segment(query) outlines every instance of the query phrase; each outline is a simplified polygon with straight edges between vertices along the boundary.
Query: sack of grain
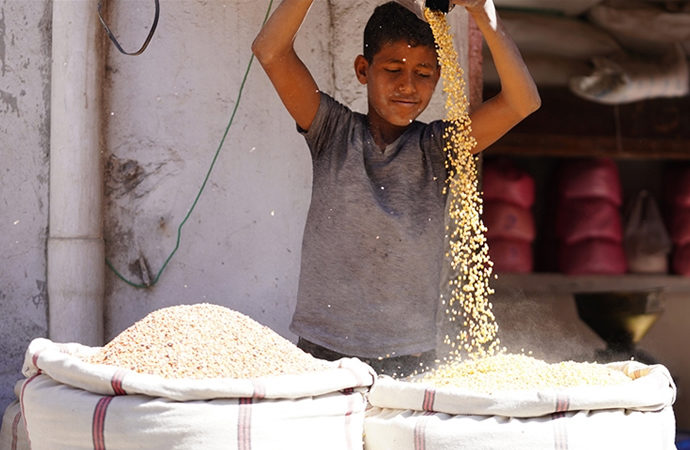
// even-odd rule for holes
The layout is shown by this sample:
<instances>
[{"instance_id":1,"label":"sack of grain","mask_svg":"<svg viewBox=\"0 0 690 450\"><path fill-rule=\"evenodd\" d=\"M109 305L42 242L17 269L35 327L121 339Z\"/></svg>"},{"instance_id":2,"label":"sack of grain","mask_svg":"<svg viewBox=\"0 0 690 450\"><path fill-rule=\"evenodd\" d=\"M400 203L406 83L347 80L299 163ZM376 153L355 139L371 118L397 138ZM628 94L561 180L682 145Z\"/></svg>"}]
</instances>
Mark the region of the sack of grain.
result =
<instances>
[{"instance_id":1,"label":"sack of grain","mask_svg":"<svg viewBox=\"0 0 690 450\"><path fill-rule=\"evenodd\" d=\"M664 176L664 202L669 209L680 208L690 208L690 166L680 164L668 169Z\"/></svg>"},{"instance_id":2,"label":"sack of grain","mask_svg":"<svg viewBox=\"0 0 690 450\"><path fill-rule=\"evenodd\" d=\"M690 244L686 244L688 245L678 246L673 249L672 266L674 273L684 276L690 276Z\"/></svg>"},{"instance_id":3,"label":"sack of grain","mask_svg":"<svg viewBox=\"0 0 690 450\"><path fill-rule=\"evenodd\" d=\"M482 169L482 192L484 201L496 201L510 203L528 209L532 206L535 200L535 182L533 177L526 171L520 168L507 159L488 159L484 161Z\"/></svg>"},{"instance_id":4,"label":"sack of grain","mask_svg":"<svg viewBox=\"0 0 690 450\"><path fill-rule=\"evenodd\" d=\"M690 4L683 5L679 4L672 10L664 6L645 1L626 0L617 4L603 3L595 6L589 10L587 15L590 22L607 32L625 47L636 52L653 53L663 52L670 45L683 42L690 43Z\"/></svg>"},{"instance_id":5,"label":"sack of grain","mask_svg":"<svg viewBox=\"0 0 690 450\"><path fill-rule=\"evenodd\" d=\"M510 203L499 201L485 201L482 215L482 219L487 229L485 234L488 239L509 239L528 242L532 242L535 238L536 234L536 225L531 210Z\"/></svg>"},{"instance_id":6,"label":"sack of grain","mask_svg":"<svg viewBox=\"0 0 690 450\"><path fill-rule=\"evenodd\" d=\"M676 44L666 48L663 54L649 56L623 52L603 57L592 57L594 68L590 74L585 76L573 77L570 82L570 90L579 97L599 103L612 105L619 104L625 104L647 99L682 97L690 93L690 69L684 49L681 44Z\"/></svg>"},{"instance_id":7,"label":"sack of grain","mask_svg":"<svg viewBox=\"0 0 690 450\"><path fill-rule=\"evenodd\" d=\"M489 251L489 256L493 264L494 271L498 273L530 273L533 269L533 254L532 243L527 241L506 239L488 239Z\"/></svg>"},{"instance_id":8,"label":"sack of grain","mask_svg":"<svg viewBox=\"0 0 690 450\"><path fill-rule=\"evenodd\" d=\"M556 237L566 244L573 244L580 241L590 239L605 239L617 242L623 242L623 229L621 213L616 205L607 200L595 198L587 199L568 199L561 201L558 205L556 213Z\"/></svg>"},{"instance_id":9,"label":"sack of grain","mask_svg":"<svg viewBox=\"0 0 690 450\"><path fill-rule=\"evenodd\" d=\"M558 172L558 183L557 190L559 199L579 199L594 198L605 199L619 207L622 203L622 190L618 168L616 162L610 158L584 158L563 163Z\"/></svg>"},{"instance_id":10,"label":"sack of grain","mask_svg":"<svg viewBox=\"0 0 690 450\"><path fill-rule=\"evenodd\" d=\"M585 12L594 5L602 0L561 0L557 1L549 0L495 0L495 3L498 8L516 8L528 10L533 10L536 12L549 12L561 15L573 16L577 16Z\"/></svg>"},{"instance_id":11,"label":"sack of grain","mask_svg":"<svg viewBox=\"0 0 690 450\"><path fill-rule=\"evenodd\" d=\"M118 449L131 448L133 441L139 448L156 449L345 449L360 448L367 389L373 383L374 371L357 359L344 359L334 362L317 360L267 329L249 320L240 325L227 322L239 317L221 315L226 311L211 307L209 315L182 323L174 314L139 322L103 348L93 348L74 343L62 344L41 338L33 340L27 349L23 371L26 379L21 385L19 397L32 450L98 448ZM239 376L195 376L197 372L220 373L226 369ZM222 319L217 326L212 323L217 315Z\"/></svg>"},{"instance_id":12,"label":"sack of grain","mask_svg":"<svg viewBox=\"0 0 690 450\"><path fill-rule=\"evenodd\" d=\"M589 239L570 244L560 244L558 251L558 267L561 272L568 275L616 275L625 273L627 270L627 263L622 242L605 239Z\"/></svg>"},{"instance_id":13,"label":"sack of grain","mask_svg":"<svg viewBox=\"0 0 690 450\"><path fill-rule=\"evenodd\" d=\"M0 430L0 450L31 450L19 402L14 400L6 409L4 413Z\"/></svg>"},{"instance_id":14,"label":"sack of grain","mask_svg":"<svg viewBox=\"0 0 690 450\"><path fill-rule=\"evenodd\" d=\"M518 450L565 448L572 449L608 449L619 448L646 450L652 449L665 450L674 449L675 421L672 405L675 401L676 389L668 370L660 365L649 366L632 361L605 365L628 376L633 379L625 384L602 386L589 385L560 388L547 388L485 392L475 390L450 387L439 388L423 383L401 381L382 376L378 377L371 390L369 400L372 406L365 415L365 448L369 450L392 449L401 450L427 448L438 450L469 448L475 450L513 449Z\"/></svg>"},{"instance_id":15,"label":"sack of grain","mask_svg":"<svg viewBox=\"0 0 690 450\"><path fill-rule=\"evenodd\" d=\"M609 55L621 50L620 46L608 33L585 21L574 18L548 14L544 14L505 10L500 13L503 24L507 31L521 51L527 54L538 54L553 55L570 59L578 59L587 61L592 57Z\"/></svg>"}]
</instances>

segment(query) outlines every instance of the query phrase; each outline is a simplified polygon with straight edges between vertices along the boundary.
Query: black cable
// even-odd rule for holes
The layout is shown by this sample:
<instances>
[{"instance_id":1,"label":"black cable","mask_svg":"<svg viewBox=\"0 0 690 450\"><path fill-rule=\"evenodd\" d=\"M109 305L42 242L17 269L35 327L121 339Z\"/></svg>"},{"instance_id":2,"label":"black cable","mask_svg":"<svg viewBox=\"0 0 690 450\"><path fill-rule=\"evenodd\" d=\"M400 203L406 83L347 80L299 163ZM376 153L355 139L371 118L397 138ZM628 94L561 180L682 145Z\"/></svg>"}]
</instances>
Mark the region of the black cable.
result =
<instances>
[{"instance_id":1,"label":"black cable","mask_svg":"<svg viewBox=\"0 0 690 450\"><path fill-rule=\"evenodd\" d=\"M128 52L123 49L113 34L102 16L101 9L102 11L102 0L99 0L97 5L99 19L105 30L109 38L120 52L126 55L133 56L140 55L148 46L154 34L158 23L160 12L160 7L159 0L154 0L155 10L154 19L149 33L140 49L135 52Z\"/></svg>"}]
</instances>

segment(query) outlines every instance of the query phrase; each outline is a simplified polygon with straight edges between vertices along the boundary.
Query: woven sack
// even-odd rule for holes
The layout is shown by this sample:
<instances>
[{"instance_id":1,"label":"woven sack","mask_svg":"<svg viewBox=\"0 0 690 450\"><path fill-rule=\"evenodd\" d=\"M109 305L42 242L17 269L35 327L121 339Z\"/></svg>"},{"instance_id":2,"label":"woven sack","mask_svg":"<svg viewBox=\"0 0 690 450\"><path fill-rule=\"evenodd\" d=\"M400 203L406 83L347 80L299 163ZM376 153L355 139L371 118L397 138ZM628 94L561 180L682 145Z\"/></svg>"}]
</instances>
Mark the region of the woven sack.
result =
<instances>
[{"instance_id":1,"label":"woven sack","mask_svg":"<svg viewBox=\"0 0 690 450\"><path fill-rule=\"evenodd\" d=\"M564 244L559 248L558 261L559 269L562 273L570 275L585 275L589 274L604 275L613 275L622 274L627 271L627 264L622 243L603 239L589 239L591 240L580 241L570 245Z\"/></svg>"},{"instance_id":2,"label":"woven sack","mask_svg":"<svg viewBox=\"0 0 690 450\"><path fill-rule=\"evenodd\" d=\"M620 45L606 32L591 24L576 18L545 14L505 10L500 13L503 24L509 34L513 39L521 52L531 54L538 53L588 61L595 56L604 56L620 51Z\"/></svg>"},{"instance_id":3,"label":"woven sack","mask_svg":"<svg viewBox=\"0 0 690 450\"><path fill-rule=\"evenodd\" d=\"M371 389L369 400L372 406L365 415L365 450L415 450L424 448L438 450L470 449L475 450L540 450L544 449L597 450L624 448L630 450L674 450L675 419L672 407L676 397L676 387L668 370L662 365L646 365L633 361L608 364L634 378L631 383L611 386L587 386L549 390L529 390L483 394L457 388L433 388L420 383L405 382L379 375Z\"/></svg>"},{"instance_id":4,"label":"woven sack","mask_svg":"<svg viewBox=\"0 0 690 450\"><path fill-rule=\"evenodd\" d=\"M673 243L680 246L690 244L690 207L680 207L676 206L671 213L671 218L669 226L669 230Z\"/></svg>"},{"instance_id":5,"label":"woven sack","mask_svg":"<svg viewBox=\"0 0 690 450\"><path fill-rule=\"evenodd\" d=\"M673 254L672 265L674 273L684 276L690 276L690 244L686 245L675 247Z\"/></svg>"},{"instance_id":6,"label":"woven sack","mask_svg":"<svg viewBox=\"0 0 690 450\"><path fill-rule=\"evenodd\" d=\"M31 450L28 439L20 406L18 401L13 401L6 409L4 413L0 430L0 450Z\"/></svg>"},{"instance_id":7,"label":"woven sack","mask_svg":"<svg viewBox=\"0 0 690 450\"><path fill-rule=\"evenodd\" d=\"M605 239L617 242L623 242L623 228L621 214L619 208L608 200L596 198L588 199L567 199L559 203L556 216L556 235L562 243L570 244L589 239Z\"/></svg>"},{"instance_id":8,"label":"woven sack","mask_svg":"<svg viewBox=\"0 0 690 450\"><path fill-rule=\"evenodd\" d=\"M637 52L658 53L672 44L683 42L690 42L690 5L686 5L681 9L670 11L663 7L647 1L626 0L617 4L603 3L595 6L588 11L588 17L589 21L607 32L625 47Z\"/></svg>"},{"instance_id":9,"label":"woven sack","mask_svg":"<svg viewBox=\"0 0 690 450\"><path fill-rule=\"evenodd\" d=\"M370 367L356 359L344 359L331 363L325 371L245 380L231 379L166 379L109 366L85 363L81 358L94 353L97 349L76 344L58 344L45 339L34 339L27 349L23 371L26 378L19 389L19 400L32 450L103 449L113 450L129 448L162 449L362 449L363 416L366 405L365 392L373 381L374 373Z\"/></svg>"},{"instance_id":10,"label":"woven sack","mask_svg":"<svg viewBox=\"0 0 690 450\"><path fill-rule=\"evenodd\" d=\"M681 44L675 44L665 49L662 54L650 56L621 52L613 55L593 57L592 61L594 68L590 75L572 77L570 84L570 90L575 94L587 100L610 105L625 104L647 99L681 97L687 95L689 91L690 71L685 50Z\"/></svg>"},{"instance_id":11,"label":"woven sack","mask_svg":"<svg viewBox=\"0 0 690 450\"><path fill-rule=\"evenodd\" d=\"M533 10L536 12L550 12L563 15L573 16L577 16L585 12L591 7L602 0L560 0L556 2L552 0L495 0L494 2L498 8L518 8L528 10Z\"/></svg>"},{"instance_id":12,"label":"woven sack","mask_svg":"<svg viewBox=\"0 0 690 450\"><path fill-rule=\"evenodd\" d=\"M681 208L690 208L690 167L681 167L677 168L669 169L665 176L665 203L672 209L680 207Z\"/></svg>"},{"instance_id":13,"label":"woven sack","mask_svg":"<svg viewBox=\"0 0 690 450\"><path fill-rule=\"evenodd\" d=\"M531 207L535 200L535 183L533 178L525 171L517 167L506 159L500 159L498 160L486 160L483 165L482 172L482 187L483 197L485 201L499 201L514 204L527 209Z\"/></svg>"},{"instance_id":14,"label":"woven sack","mask_svg":"<svg viewBox=\"0 0 690 450\"><path fill-rule=\"evenodd\" d=\"M507 239L520 241L531 242L535 239L536 231L535 222L531 210L512 204L500 201L484 201L482 219L484 224L487 228L486 235L487 239Z\"/></svg>"},{"instance_id":15,"label":"woven sack","mask_svg":"<svg viewBox=\"0 0 690 450\"><path fill-rule=\"evenodd\" d=\"M559 170L558 195L559 199L573 199L594 198L605 199L619 207L622 203L622 191L618 169L614 160L610 158L586 158L564 163Z\"/></svg>"},{"instance_id":16,"label":"woven sack","mask_svg":"<svg viewBox=\"0 0 690 450\"><path fill-rule=\"evenodd\" d=\"M533 271L533 250L530 242L516 240L502 239L488 239L489 251L489 256L494 265L494 271L498 273L528 273Z\"/></svg>"},{"instance_id":17,"label":"woven sack","mask_svg":"<svg viewBox=\"0 0 690 450\"><path fill-rule=\"evenodd\" d=\"M547 54L522 52L522 56L531 76L535 82L540 88L550 86L567 87L573 77L584 76L591 73L591 64L585 60ZM482 68L483 70L483 80L486 85L500 85L500 79L493 60L490 55L488 48L484 47L483 52Z\"/></svg>"}]
</instances>

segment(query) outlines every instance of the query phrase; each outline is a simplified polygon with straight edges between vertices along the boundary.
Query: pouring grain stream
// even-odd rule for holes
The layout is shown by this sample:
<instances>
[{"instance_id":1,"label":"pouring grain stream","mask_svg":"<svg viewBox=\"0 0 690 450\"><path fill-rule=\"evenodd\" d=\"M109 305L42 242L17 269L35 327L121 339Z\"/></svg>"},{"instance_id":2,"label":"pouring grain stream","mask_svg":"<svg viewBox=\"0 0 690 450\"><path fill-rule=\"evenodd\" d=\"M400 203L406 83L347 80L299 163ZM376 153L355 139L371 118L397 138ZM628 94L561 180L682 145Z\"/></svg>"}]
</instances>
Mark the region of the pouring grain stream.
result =
<instances>
[{"instance_id":1,"label":"pouring grain stream","mask_svg":"<svg viewBox=\"0 0 690 450\"><path fill-rule=\"evenodd\" d=\"M462 320L462 329L458 336L445 336L445 343L453 347L450 357L458 357L463 350L472 357L490 356L499 351L500 341L497 336L498 328L489 298L493 291L488 284L493 270L488 253L488 245L484 234L486 230L481 219L482 201L478 185L476 158L472 151L476 144L471 134L471 122L468 111L469 107L465 91L464 73L458 62L458 55L454 48L451 32L445 14L426 8L425 16L430 25L436 41L444 92L446 96L446 119L450 124L446 137L447 168L449 172L447 190L449 194L449 223L447 229L450 245L447 256L456 277L450 280L450 298L443 301L447 318L451 321Z\"/></svg>"},{"instance_id":2,"label":"pouring grain stream","mask_svg":"<svg viewBox=\"0 0 690 450\"><path fill-rule=\"evenodd\" d=\"M511 390L568 387L579 385L612 385L632 380L624 373L593 363L579 363L572 361L550 364L523 354L517 355L506 354L506 349L499 346L498 327L489 298L494 292L490 286L493 266L488 253L489 248L485 235L486 229L482 221L482 203L477 170L477 158L472 151L476 144L471 134L471 122L468 111L469 106L465 91L464 72L459 65L449 26L444 13L426 8L424 14L432 29L436 43L446 102L446 119L450 124L447 130L445 151L447 155L449 206L449 249L446 256L456 277L450 280L450 298L443 301L446 318L452 322L462 320L462 330L455 336L445 336L444 343L453 348L444 364L425 373L419 380L441 386L453 386L484 392ZM463 351L469 359L463 361Z\"/></svg>"}]
</instances>

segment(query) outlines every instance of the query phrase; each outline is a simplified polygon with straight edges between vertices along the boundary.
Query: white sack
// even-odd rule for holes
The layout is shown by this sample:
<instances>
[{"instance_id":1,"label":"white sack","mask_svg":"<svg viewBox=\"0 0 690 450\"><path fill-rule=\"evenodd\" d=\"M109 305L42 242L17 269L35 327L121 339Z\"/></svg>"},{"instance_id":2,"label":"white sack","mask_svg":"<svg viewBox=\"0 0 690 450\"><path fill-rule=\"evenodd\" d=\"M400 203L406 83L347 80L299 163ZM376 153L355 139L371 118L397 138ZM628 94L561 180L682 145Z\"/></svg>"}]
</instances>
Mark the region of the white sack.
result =
<instances>
[{"instance_id":1,"label":"white sack","mask_svg":"<svg viewBox=\"0 0 690 450\"><path fill-rule=\"evenodd\" d=\"M625 373L633 379L630 383L610 386L586 386L549 390L532 390L497 392L490 395L457 388L435 388L425 384L399 381L386 376L379 376L370 390L369 401L373 407L365 416L365 446L366 450L431 448L440 450L469 448L474 449L580 449L584 450L620 448L646 450L652 448L660 450L674 449L675 419L672 408L676 395L676 387L668 370L662 365L649 366L633 361L607 364Z\"/></svg>"},{"instance_id":2,"label":"white sack","mask_svg":"<svg viewBox=\"0 0 690 450\"><path fill-rule=\"evenodd\" d=\"M173 400L181 401L223 398L254 397L269 399L286 399L320 395L350 388L367 387L372 384L374 375L373 369L357 359L346 358L329 364L329 368L325 371L291 375L285 375L252 379L167 379L154 375L142 374L112 366L85 363L84 358L97 352L99 348L86 346L76 343L54 343L48 339L37 338L30 343L25 355L22 372L25 377L30 378L40 372L61 383L98 394L111 395L120 393L131 394L142 394L152 397L162 397Z\"/></svg>"},{"instance_id":3,"label":"white sack","mask_svg":"<svg viewBox=\"0 0 690 450\"><path fill-rule=\"evenodd\" d=\"M538 53L566 58L579 59L589 61L591 57L612 54L621 50L620 45L606 32L587 22L574 18L534 13L529 13L514 11L501 11L500 16L507 31L523 54Z\"/></svg>"},{"instance_id":4,"label":"white sack","mask_svg":"<svg viewBox=\"0 0 690 450\"><path fill-rule=\"evenodd\" d=\"M686 5L681 11L669 11L660 6L641 1L625 0L624 2L604 3L593 7L588 13L588 17L591 22L612 35L623 46L634 51L650 53L659 53L664 51L671 45L678 43L684 43L690 46L690 5Z\"/></svg>"},{"instance_id":5,"label":"white sack","mask_svg":"<svg viewBox=\"0 0 690 450\"><path fill-rule=\"evenodd\" d=\"M616 449L635 450L674 450L675 422L672 407L667 407L657 412L630 411L621 409L571 412L535 418L513 418L498 416L467 416L373 408L368 411L365 418L365 450L372 450L466 450L612 450Z\"/></svg>"},{"instance_id":6,"label":"white sack","mask_svg":"<svg viewBox=\"0 0 690 450\"><path fill-rule=\"evenodd\" d=\"M628 55L623 53L607 57L601 57L593 58L594 70L590 75L571 78L570 90L577 95L588 100L604 104L621 104L654 98L681 97L687 95L690 90L690 80L688 64L682 45L678 44L660 57L645 57Z\"/></svg>"},{"instance_id":7,"label":"white sack","mask_svg":"<svg viewBox=\"0 0 690 450\"><path fill-rule=\"evenodd\" d=\"M451 414L478 415L497 415L511 417L535 417L557 412L619 408L644 411L657 411L673 404L676 394L675 384L668 370L662 365L647 365L634 361L625 361L606 365L622 371L634 380L630 383L608 386L583 386L554 390L529 390L498 392L493 394L487 394L455 388L433 388L421 383L404 382L385 376L379 376L372 387L369 396L369 403L382 408L407 409L422 411L426 410Z\"/></svg>"},{"instance_id":8,"label":"white sack","mask_svg":"<svg viewBox=\"0 0 690 450\"><path fill-rule=\"evenodd\" d=\"M247 380L226 379L206 380L179 379L171 380L112 367L85 363L81 358L98 350L76 344L57 344L45 339L35 339L27 350L23 372L27 379L20 385L19 398L32 450L103 449L113 450L135 448L170 450L181 449L236 449L240 450L309 449L361 449L366 392L376 374L369 366L356 359L344 359L332 363L324 371L291 376L278 376Z\"/></svg>"},{"instance_id":9,"label":"white sack","mask_svg":"<svg viewBox=\"0 0 690 450\"><path fill-rule=\"evenodd\" d=\"M547 86L560 86L567 87L573 77L588 75L591 71L591 64L587 61L577 58L566 58L561 56L538 53L524 53L523 51L522 56L528 69L530 74L538 86L542 87ZM488 84L498 85L500 81L494 64L486 49L482 65L483 71L483 81Z\"/></svg>"},{"instance_id":10,"label":"white sack","mask_svg":"<svg viewBox=\"0 0 690 450\"><path fill-rule=\"evenodd\" d=\"M0 430L0 450L31 450L29 444L25 426L20 406L18 401L13 401L6 409L4 413Z\"/></svg>"},{"instance_id":11,"label":"white sack","mask_svg":"<svg viewBox=\"0 0 690 450\"><path fill-rule=\"evenodd\" d=\"M598 4L602 0L495 0L496 6L500 8L508 7L513 8L530 9L538 11L549 11L554 13L563 14L571 16L575 16L585 12L594 5Z\"/></svg>"}]
</instances>

